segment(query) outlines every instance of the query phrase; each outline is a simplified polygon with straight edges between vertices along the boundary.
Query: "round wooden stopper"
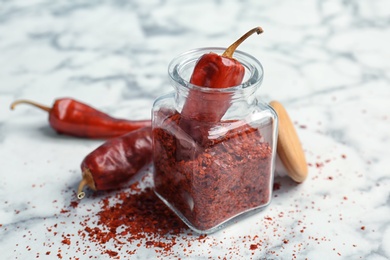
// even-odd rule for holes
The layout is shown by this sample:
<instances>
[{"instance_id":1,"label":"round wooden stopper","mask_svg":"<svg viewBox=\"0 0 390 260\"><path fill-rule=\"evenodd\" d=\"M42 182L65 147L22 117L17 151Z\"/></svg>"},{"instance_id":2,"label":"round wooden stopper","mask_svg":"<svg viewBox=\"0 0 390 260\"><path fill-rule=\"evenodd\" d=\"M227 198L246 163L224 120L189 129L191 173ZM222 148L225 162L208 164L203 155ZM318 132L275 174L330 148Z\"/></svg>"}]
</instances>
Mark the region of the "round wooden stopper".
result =
<instances>
[{"instance_id":1,"label":"round wooden stopper","mask_svg":"<svg viewBox=\"0 0 390 260\"><path fill-rule=\"evenodd\" d=\"M276 112L278 116L279 122L278 136L277 147L277 153L280 159L287 171L287 173L294 181L299 183L303 182L306 178L308 174L308 169L307 164L303 150L299 139L294 126L286 110L280 102L276 101L273 101L269 103Z\"/></svg>"}]
</instances>

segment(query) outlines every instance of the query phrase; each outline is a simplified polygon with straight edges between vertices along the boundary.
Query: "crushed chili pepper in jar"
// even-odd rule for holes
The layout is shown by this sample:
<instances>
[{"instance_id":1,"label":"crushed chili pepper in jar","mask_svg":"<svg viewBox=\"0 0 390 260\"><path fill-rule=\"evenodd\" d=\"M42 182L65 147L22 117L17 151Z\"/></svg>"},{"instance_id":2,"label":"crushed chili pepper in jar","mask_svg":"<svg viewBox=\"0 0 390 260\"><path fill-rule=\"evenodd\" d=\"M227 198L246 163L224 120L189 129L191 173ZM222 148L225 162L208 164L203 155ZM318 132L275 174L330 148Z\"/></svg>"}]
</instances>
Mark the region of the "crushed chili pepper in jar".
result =
<instances>
[{"instance_id":1,"label":"crushed chili pepper in jar","mask_svg":"<svg viewBox=\"0 0 390 260\"><path fill-rule=\"evenodd\" d=\"M267 142L263 142L263 137L258 130L244 123L236 122L221 123L221 125L239 124L240 126L232 130L228 130L222 137L211 141L198 152L193 160L186 160L176 161L176 137L168 131L169 125L177 125L180 120L180 115L176 113L166 119L161 127L154 129L153 136L155 143L154 159L155 163L155 188L158 195L169 201L174 208L182 214L183 220L200 230L208 230L247 210L267 205L270 201L272 160L272 148Z\"/></svg>"}]
</instances>

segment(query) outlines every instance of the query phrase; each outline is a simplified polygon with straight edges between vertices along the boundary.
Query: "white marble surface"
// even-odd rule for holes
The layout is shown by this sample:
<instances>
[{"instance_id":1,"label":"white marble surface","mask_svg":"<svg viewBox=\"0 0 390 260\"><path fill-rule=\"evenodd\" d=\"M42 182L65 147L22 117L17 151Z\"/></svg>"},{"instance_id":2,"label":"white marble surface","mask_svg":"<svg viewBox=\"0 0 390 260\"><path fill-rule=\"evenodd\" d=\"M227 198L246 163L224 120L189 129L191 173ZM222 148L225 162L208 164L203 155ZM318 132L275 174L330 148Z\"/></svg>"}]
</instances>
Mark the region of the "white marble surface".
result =
<instances>
[{"instance_id":1,"label":"white marble surface","mask_svg":"<svg viewBox=\"0 0 390 260\"><path fill-rule=\"evenodd\" d=\"M302 1L120 1L38 1L13 1L1 0L0 6L0 250L2 259L108 259L100 246L79 235L81 221L95 217L102 199L114 195L108 192L84 199L76 208L70 207L80 175L79 165L83 157L102 142L60 136L48 127L46 114L24 105L11 112L9 106L14 99L27 98L49 105L58 97L69 96L79 99L113 115L134 118L149 118L153 100L162 94L172 90L168 82L167 65L173 57L186 50L209 46L226 46L249 28L259 25L266 31L262 36L253 36L239 48L257 57L265 66L265 79L259 94L266 100L276 99L284 103L296 125L309 165L309 177L302 185L296 185L286 177L275 178L281 188L274 192L273 202L265 211L201 240L195 235L182 234L177 236L178 243L168 253L145 247L145 240L125 245L116 258L128 259L127 250L136 250L130 259L287 259L364 259L375 260L390 259L390 47L390 2L385 0L337 1L306 0ZM115 251L115 242L105 246ZM69 235L70 245L61 242Z\"/></svg>"}]
</instances>

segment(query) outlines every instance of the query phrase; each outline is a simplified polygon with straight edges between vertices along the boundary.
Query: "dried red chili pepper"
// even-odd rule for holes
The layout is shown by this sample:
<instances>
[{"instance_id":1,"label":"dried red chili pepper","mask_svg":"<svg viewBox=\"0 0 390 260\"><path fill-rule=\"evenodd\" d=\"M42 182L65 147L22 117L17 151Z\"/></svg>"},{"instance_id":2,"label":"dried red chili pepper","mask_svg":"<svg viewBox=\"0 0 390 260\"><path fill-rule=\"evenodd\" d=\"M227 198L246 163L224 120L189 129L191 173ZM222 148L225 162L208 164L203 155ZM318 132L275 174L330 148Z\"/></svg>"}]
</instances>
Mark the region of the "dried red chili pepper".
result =
<instances>
[{"instance_id":1,"label":"dried red chili pepper","mask_svg":"<svg viewBox=\"0 0 390 260\"><path fill-rule=\"evenodd\" d=\"M107 138L119 136L140 128L150 126L152 121L148 120L128 120L115 118L88 105L70 98L61 98L56 100L51 108L28 100L17 100L11 104L11 109L14 109L17 104L29 104L39 108L49 113L49 123L54 130L61 134L65 134L79 137L98 138Z\"/></svg>"},{"instance_id":2,"label":"dried red chili pepper","mask_svg":"<svg viewBox=\"0 0 390 260\"><path fill-rule=\"evenodd\" d=\"M199 87L215 88L222 89L240 85L245 75L245 68L240 62L233 58L233 54L238 46L253 33L261 34L263 31L261 27L257 27L250 30L227 48L221 56L212 52L203 55L197 62L190 80L190 83ZM231 96L227 93L222 92L217 95L213 92L213 98L216 102L199 102L206 93L191 88L185 103L181 112L182 120L181 118L180 126L197 141L200 141L201 134L197 125L193 125L195 120L205 122L219 122L229 107Z\"/></svg>"},{"instance_id":3,"label":"dried red chili pepper","mask_svg":"<svg viewBox=\"0 0 390 260\"><path fill-rule=\"evenodd\" d=\"M254 33L260 34L264 31L261 27L257 27L250 30L227 48L221 56L215 53L204 54L198 61L194 69L190 82L191 83L198 86L212 88L225 88L235 86L241 84L245 73L244 66L240 62L233 58L233 54L239 45L251 35Z\"/></svg>"},{"instance_id":4,"label":"dried red chili pepper","mask_svg":"<svg viewBox=\"0 0 390 260\"><path fill-rule=\"evenodd\" d=\"M113 138L108 140L85 157L81 164L82 175L82 179L79 185L77 195L80 200L85 196L83 189L87 185L93 190L107 190L120 188L127 184L131 179L135 181L142 170L152 162L152 132L151 127L145 127L119 137Z\"/></svg>"}]
</instances>

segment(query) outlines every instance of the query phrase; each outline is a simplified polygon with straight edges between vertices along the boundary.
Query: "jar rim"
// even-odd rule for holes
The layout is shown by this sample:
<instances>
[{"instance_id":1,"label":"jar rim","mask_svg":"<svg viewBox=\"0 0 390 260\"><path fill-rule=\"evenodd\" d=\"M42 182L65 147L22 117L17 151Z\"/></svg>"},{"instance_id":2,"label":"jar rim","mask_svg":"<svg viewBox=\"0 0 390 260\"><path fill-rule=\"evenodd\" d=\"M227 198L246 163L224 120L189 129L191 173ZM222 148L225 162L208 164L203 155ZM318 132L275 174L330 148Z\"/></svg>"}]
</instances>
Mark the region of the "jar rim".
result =
<instances>
[{"instance_id":1,"label":"jar rim","mask_svg":"<svg viewBox=\"0 0 390 260\"><path fill-rule=\"evenodd\" d=\"M205 47L201 48L198 48L187 51L177 56L169 63L168 68L168 73L171 79L180 85L184 87L189 89L193 89L204 92L231 93L250 88L257 88L263 80L264 70L262 65L259 60L247 53L239 50L236 50L233 55L233 58L239 61L250 73L249 77L239 85L234 86L226 88L211 88L200 86L195 85L191 83L187 80L183 78L180 72L180 69L189 63L194 62L196 63L201 56L208 53L213 52L220 55L227 49L222 47Z\"/></svg>"}]
</instances>

